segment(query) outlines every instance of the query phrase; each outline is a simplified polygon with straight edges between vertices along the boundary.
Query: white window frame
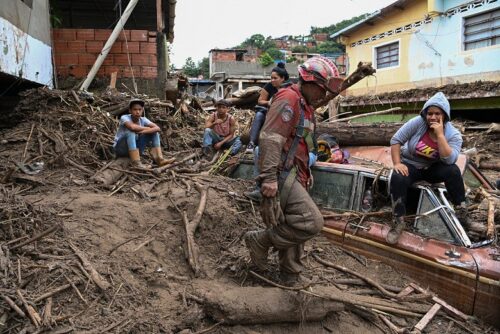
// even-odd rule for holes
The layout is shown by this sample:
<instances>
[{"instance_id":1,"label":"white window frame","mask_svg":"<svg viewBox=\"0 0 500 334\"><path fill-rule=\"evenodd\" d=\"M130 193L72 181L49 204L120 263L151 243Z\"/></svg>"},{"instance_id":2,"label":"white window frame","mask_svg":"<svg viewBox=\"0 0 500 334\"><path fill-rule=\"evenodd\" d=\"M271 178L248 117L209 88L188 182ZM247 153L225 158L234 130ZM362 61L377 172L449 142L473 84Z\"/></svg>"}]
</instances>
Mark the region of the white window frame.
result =
<instances>
[{"instance_id":1,"label":"white window frame","mask_svg":"<svg viewBox=\"0 0 500 334\"><path fill-rule=\"evenodd\" d=\"M399 37L398 39L394 39L386 42L375 45L372 46L372 63L374 67L378 71L390 70L399 68L401 65L401 40ZM379 48L387 45L396 43L397 41L398 45L398 64L397 66L393 66L381 68L380 69L378 68L377 59L377 48Z\"/></svg>"},{"instance_id":2,"label":"white window frame","mask_svg":"<svg viewBox=\"0 0 500 334\"><path fill-rule=\"evenodd\" d=\"M487 8L487 9L480 12L472 13L468 15L462 17L461 27L460 46L461 51L466 53L471 52L475 52L473 51L483 49L487 48L500 47L500 44L485 46L466 50L465 45L465 23L466 19L467 19L497 10L497 8Z\"/></svg>"}]
</instances>

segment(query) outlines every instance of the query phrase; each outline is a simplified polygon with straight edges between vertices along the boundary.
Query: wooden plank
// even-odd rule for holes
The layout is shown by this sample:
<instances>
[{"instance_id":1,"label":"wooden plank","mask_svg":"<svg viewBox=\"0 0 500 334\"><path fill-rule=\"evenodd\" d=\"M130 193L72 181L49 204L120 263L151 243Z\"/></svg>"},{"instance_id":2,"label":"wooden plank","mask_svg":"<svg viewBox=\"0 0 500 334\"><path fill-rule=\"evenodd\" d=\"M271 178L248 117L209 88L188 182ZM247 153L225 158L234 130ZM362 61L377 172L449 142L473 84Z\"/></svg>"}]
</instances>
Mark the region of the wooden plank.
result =
<instances>
[{"instance_id":1,"label":"wooden plank","mask_svg":"<svg viewBox=\"0 0 500 334\"><path fill-rule=\"evenodd\" d=\"M454 307L450 305L443 300L435 296L435 297L432 298L432 300L441 305L448 311L453 314L466 321L469 320L469 316L460 311Z\"/></svg>"},{"instance_id":2,"label":"wooden plank","mask_svg":"<svg viewBox=\"0 0 500 334\"><path fill-rule=\"evenodd\" d=\"M445 309L454 315L464 320L469 320L469 316L460 311L454 307L450 305L440 298L436 296L435 295L432 299L432 300L437 303L444 307ZM416 284L414 283L410 283L410 287L411 286L422 293L428 293L427 291Z\"/></svg>"},{"instance_id":3,"label":"wooden plank","mask_svg":"<svg viewBox=\"0 0 500 334\"><path fill-rule=\"evenodd\" d=\"M419 331L422 331L433 318L441 308L443 306L439 305L441 304L435 303L424 316L413 328Z\"/></svg>"},{"instance_id":4,"label":"wooden plank","mask_svg":"<svg viewBox=\"0 0 500 334\"><path fill-rule=\"evenodd\" d=\"M407 296L408 295L414 291L416 290L413 287L409 285L410 286L408 286L399 292L397 295L399 297Z\"/></svg>"},{"instance_id":5,"label":"wooden plank","mask_svg":"<svg viewBox=\"0 0 500 334\"><path fill-rule=\"evenodd\" d=\"M112 88L116 88L117 72L115 71L116 72L112 72L111 75L110 79L110 83L109 87Z\"/></svg>"}]
</instances>

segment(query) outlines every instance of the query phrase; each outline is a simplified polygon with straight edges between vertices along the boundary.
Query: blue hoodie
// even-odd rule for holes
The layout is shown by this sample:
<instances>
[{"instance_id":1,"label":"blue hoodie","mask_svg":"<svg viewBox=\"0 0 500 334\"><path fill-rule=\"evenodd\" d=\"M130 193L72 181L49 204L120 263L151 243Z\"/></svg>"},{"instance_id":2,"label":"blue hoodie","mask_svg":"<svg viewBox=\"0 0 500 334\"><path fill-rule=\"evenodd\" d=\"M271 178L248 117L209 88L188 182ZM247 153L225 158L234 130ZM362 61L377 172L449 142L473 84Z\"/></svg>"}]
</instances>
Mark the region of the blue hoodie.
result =
<instances>
[{"instance_id":1,"label":"blue hoodie","mask_svg":"<svg viewBox=\"0 0 500 334\"><path fill-rule=\"evenodd\" d=\"M433 164L435 161L421 157L415 154L417 144L422 137L429 129L426 120L427 109L431 106L436 106L443 110L446 116L444 127L444 135L452 151L450 155L446 157L440 155L440 159L443 163L451 165L455 163L461 150L463 140L459 131L450 123L450 104L442 92L438 92L427 101L421 111L419 116L414 117L402 126L391 139L390 145L398 144L402 145L401 152L401 161L413 165L417 168L426 168Z\"/></svg>"}]
</instances>

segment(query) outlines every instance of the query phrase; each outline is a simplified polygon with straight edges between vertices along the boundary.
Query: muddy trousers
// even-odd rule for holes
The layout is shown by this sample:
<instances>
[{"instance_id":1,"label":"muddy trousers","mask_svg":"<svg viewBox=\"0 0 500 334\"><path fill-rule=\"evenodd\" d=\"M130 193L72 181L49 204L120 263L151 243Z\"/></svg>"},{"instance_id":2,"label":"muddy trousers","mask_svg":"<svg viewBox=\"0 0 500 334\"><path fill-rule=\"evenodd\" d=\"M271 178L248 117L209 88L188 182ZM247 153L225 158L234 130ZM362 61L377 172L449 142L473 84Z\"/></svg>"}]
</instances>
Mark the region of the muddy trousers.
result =
<instances>
[{"instance_id":1,"label":"muddy trousers","mask_svg":"<svg viewBox=\"0 0 500 334\"><path fill-rule=\"evenodd\" d=\"M320 232L323 226L324 222L322 215L304 187L296 180L292 185L287 198L280 197L280 202L287 204L282 209L285 219L276 226L268 229L268 234L270 242L279 253L280 271L288 273L297 274L301 272L303 268L300 260L303 250L303 246L306 241L312 238Z\"/></svg>"},{"instance_id":2,"label":"muddy trousers","mask_svg":"<svg viewBox=\"0 0 500 334\"><path fill-rule=\"evenodd\" d=\"M406 205L408 188L415 182L423 180L432 183L437 183L444 182L451 201L454 205L458 205L465 201L465 191L463 179L460 170L456 164L448 165L441 162L437 162L425 169L418 169L412 165L405 163L408 168L409 176L404 176L393 171L390 182L390 191L394 206L394 215L400 217L406 215Z\"/></svg>"}]
</instances>

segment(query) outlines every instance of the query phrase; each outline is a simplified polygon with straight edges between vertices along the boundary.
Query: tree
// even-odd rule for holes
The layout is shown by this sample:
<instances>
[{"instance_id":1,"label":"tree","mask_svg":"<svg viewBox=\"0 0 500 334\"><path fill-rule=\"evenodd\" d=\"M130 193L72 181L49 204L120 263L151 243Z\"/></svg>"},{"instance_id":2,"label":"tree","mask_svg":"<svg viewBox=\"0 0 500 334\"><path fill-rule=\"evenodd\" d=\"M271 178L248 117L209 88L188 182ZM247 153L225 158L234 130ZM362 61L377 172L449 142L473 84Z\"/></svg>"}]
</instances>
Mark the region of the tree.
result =
<instances>
[{"instance_id":1,"label":"tree","mask_svg":"<svg viewBox=\"0 0 500 334\"><path fill-rule=\"evenodd\" d=\"M317 53L322 53L320 54L329 53L336 53L343 52L342 47L342 46L335 42L331 41L327 41L322 43L316 47Z\"/></svg>"},{"instance_id":2,"label":"tree","mask_svg":"<svg viewBox=\"0 0 500 334\"><path fill-rule=\"evenodd\" d=\"M302 45L298 45L298 46L293 47L291 51L294 53L303 53L307 52L307 47Z\"/></svg>"},{"instance_id":3,"label":"tree","mask_svg":"<svg viewBox=\"0 0 500 334\"><path fill-rule=\"evenodd\" d=\"M264 44L266 40L266 38L261 34L255 34L245 40L241 45L241 46L246 47L256 47L260 49L263 49Z\"/></svg>"},{"instance_id":4,"label":"tree","mask_svg":"<svg viewBox=\"0 0 500 334\"><path fill-rule=\"evenodd\" d=\"M278 49L274 47L275 48L271 48L267 49L266 53L270 56L275 60L283 60L284 58L284 56L282 52Z\"/></svg>"},{"instance_id":5,"label":"tree","mask_svg":"<svg viewBox=\"0 0 500 334\"><path fill-rule=\"evenodd\" d=\"M262 46L262 50L264 51L268 50L272 48L276 48L276 44L275 41L273 41L271 36L268 36L265 40Z\"/></svg>"},{"instance_id":6,"label":"tree","mask_svg":"<svg viewBox=\"0 0 500 334\"><path fill-rule=\"evenodd\" d=\"M259 57L259 62L265 67L266 67L274 63L274 59L266 52L263 52Z\"/></svg>"},{"instance_id":7,"label":"tree","mask_svg":"<svg viewBox=\"0 0 500 334\"><path fill-rule=\"evenodd\" d=\"M204 57L198 64L198 73L202 75L203 75L204 78L209 78L209 59L208 57Z\"/></svg>"},{"instance_id":8,"label":"tree","mask_svg":"<svg viewBox=\"0 0 500 334\"><path fill-rule=\"evenodd\" d=\"M186 60L185 64L182 68L184 73L189 77L197 77L199 73L199 70L197 66L191 57L188 57Z\"/></svg>"},{"instance_id":9,"label":"tree","mask_svg":"<svg viewBox=\"0 0 500 334\"><path fill-rule=\"evenodd\" d=\"M329 26L325 27L316 27L312 26L310 29L310 34L322 33L326 33L329 35L333 34L343 29L348 26L357 22L365 18L369 14L362 14L364 15L357 16L347 20L344 20L336 24L333 24Z\"/></svg>"}]
</instances>

